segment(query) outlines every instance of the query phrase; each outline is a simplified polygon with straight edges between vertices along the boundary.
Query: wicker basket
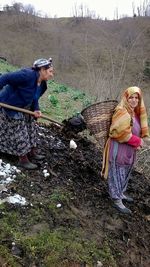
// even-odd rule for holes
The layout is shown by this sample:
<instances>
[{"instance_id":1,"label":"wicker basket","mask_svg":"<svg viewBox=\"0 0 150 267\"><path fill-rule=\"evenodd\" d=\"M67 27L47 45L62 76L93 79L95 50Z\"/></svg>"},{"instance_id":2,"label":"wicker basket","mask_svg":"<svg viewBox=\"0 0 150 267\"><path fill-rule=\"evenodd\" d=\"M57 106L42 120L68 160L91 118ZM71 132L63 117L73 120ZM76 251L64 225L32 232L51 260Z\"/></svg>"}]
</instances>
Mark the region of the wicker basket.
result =
<instances>
[{"instance_id":1,"label":"wicker basket","mask_svg":"<svg viewBox=\"0 0 150 267\"><path fill-rule=\"evenodd\" d=\"M101 148L102 149L103 149L105 144L108 137L109 130L111 122L111 119L115 108L118 103L116 100L108 100L110 101L105 101L97 103L94 104L84 109L81 113L87 125L87 127L90 131L91 134L95 136L96 140L98 141Z\"/></svg>"}]
</instances>

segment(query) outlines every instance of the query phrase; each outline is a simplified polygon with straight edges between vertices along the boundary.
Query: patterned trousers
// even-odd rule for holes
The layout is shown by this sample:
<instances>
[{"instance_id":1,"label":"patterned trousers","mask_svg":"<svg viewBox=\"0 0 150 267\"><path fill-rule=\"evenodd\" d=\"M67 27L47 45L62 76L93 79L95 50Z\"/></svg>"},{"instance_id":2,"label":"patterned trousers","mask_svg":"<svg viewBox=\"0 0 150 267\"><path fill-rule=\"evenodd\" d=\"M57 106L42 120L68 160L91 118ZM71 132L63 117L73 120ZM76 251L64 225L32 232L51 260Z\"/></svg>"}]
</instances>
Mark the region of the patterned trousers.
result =
<instances>
[{"instance_id":1,"label":"patterned trousers","mask_svg":"<svg viewBox=\"0 0 150 267\"><path fill-rule=\"evenodd\" d=\"M126 165L122 166L116 163L110 162L109 165L110 163L109 169L108 180L109 194L112 199L122 199L123 197L123 193L126 191L129 179L130 174L133 166L133 164L131 165Z\"/></svg>"},{"instance_id":2,"label":"patterned trousers","mask_svg":"<svg viewBox=\"0 0 150 267\"><path fill-rule=\"evenodd\" d=\"M14 119L9 117L5 114L4 113L0 113L0 152L11 154L17 156L25 155L30 151L32 147L36 147L37 141L37 129L38 127L34 118L28 115L23 115L23 119Z\"/></svg>"}]
</instances>

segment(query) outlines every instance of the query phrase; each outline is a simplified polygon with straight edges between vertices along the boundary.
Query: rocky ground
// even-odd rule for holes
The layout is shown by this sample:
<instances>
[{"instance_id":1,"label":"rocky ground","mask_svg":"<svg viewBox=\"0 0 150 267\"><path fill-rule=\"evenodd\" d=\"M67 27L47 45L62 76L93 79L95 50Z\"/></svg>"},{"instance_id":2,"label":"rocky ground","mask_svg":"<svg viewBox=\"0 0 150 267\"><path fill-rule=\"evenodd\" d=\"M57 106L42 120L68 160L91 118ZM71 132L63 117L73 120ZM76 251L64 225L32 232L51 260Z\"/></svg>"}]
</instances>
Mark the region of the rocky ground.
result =
<instances>
[{"instance_id":1,"label":"rocky ground","mask_svg":"<svg viewBox=\"0 0 150 267\"><path fill-rule=\"evenodd\" d=\"M2 202L0 206L0 217L1 223L0 227L1 235L0 246L2 251L2 246L7 251L7 255L12 255L15 259L16 265L11 264L5 253L1 251L0 266L50 267L55 266L90 266L91 258L93 261L93 266L114 267L150 267L150 180L137 171L133 170L130 181L128 191L134 199L134 203L126 205L132 209L132 215L124 215L120 214L112 207L107 190L107 183L102 179L100 175L102 160L102 156L99 150L94 143L79 134L63 131L58 127L53 125L49 126L42 124L39 128L39 141L42 153L46 155L44 161L38 163L38 169L34 171L26 171L22 170L11 183L6 186L7 190L0 190L0 198ZM71 248L71 245L62 253L59 265L52 265L50 259L53 253L53 249L47 245L46 249L38 251L35 244L29 247L27 244L28 237L35 235L40 235L43 230L53 232L57 229L65 229L66 233L65 237L69 238L69 232L73 229L74 232L78 233L74 239L78 238L77 243L86 242L95 242L99 250L104 251L99 254L90 248L87 260L83 257L72 257L75 249L77 254L77 248ZM25 198L25 204L12 203L3 201L16 194ZM16 235L4 226L5 218L9 213L10 224L17 233ZM18 159L4 155L0 155L3 160L15 165ZM72 138L77 144L77 149L71 149L69 145ZM22 238L18 234L19 230L26 238L26 243L23 243ZM16 222L14 219L14 212L18 212ZM81 252L79 247L79 255Z\"/></svg>"}]
</instances>

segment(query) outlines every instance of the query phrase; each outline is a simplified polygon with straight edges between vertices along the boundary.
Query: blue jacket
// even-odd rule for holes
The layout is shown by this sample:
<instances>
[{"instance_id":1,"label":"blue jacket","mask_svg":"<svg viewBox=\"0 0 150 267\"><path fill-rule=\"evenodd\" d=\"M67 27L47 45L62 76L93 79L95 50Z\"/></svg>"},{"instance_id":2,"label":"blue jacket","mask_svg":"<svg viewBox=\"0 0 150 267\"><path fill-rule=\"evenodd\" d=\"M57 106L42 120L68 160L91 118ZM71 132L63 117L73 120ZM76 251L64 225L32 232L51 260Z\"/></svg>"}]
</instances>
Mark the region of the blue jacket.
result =
<instances>
[{"instance_id":1,"label":"blue jacket","mask_svg":"<svg viewBox=\"0 0 150 267\"><path fill-rule=\"evenodd\" d=\"M41 84L40 87L37 87L37 81L39 76L39 72L30 68L27 68L14 72L7 73L0 76L0 102L4 103L18 107L25 108L30 108L32 111L39 110L39 105L38 101L39 99L47 89L47 84L44 80ZM7 112L11 117L15 117L16 116L18 112L13 111L6 109L4 109L8 111Z\"/></svg>"}]
</instances>

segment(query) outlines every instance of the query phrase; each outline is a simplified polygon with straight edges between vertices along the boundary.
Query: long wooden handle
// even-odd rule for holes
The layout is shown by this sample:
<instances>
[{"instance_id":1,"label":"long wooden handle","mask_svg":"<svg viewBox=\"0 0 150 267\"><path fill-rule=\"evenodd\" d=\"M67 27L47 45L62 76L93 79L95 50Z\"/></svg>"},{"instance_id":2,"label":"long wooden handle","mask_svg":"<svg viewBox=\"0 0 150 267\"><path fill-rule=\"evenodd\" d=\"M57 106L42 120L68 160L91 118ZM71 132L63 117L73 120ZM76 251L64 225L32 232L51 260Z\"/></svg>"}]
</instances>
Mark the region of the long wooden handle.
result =
<instances>
[{"instance_id":1,"label":"long wooden handle","mask_svg":"<svg viewBox=\"0 0 150 267\"><path fill-rule=\"evenodd\" d=\"M13 110L21 112L34 116L34 112L32 111L21 108L14 106L3 103L0 102L0 106L3 107ZM52 122L61 126L63 126L63 124L54 120L50 118L45 115L42 114L40 118L42 118Z\"/></svg>"}]
</instances>

